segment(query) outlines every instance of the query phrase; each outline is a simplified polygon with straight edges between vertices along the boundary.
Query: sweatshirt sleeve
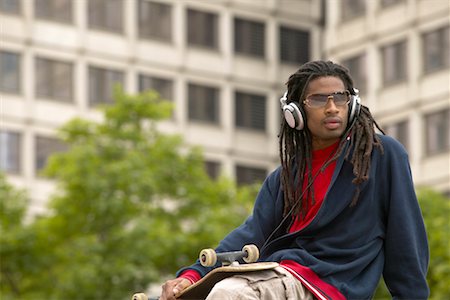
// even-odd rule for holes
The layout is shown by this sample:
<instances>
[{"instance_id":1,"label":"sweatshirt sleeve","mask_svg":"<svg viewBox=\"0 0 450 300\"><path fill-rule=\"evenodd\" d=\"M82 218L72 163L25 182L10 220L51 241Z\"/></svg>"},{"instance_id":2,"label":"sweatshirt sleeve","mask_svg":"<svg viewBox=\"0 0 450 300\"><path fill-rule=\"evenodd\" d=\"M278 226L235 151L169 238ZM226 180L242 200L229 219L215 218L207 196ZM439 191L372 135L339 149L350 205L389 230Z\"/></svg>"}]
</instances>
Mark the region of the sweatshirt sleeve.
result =
<instances>
[{"instance_id":1,"label":"sweatshirt sleeve","mask_svg":"<svg viewBox=\"0 0 450 300\"><path fill-rule=\"evenodd\" d=\"M256 198L252 213L243 224L228 234L219 244L215 250L217 253L241 250L244 245L249 244L254 244L259 248L263 245L265 240L280 221L280 217L282 213L282 208L283 202L280 193L280 186L279 177L280 169L278 168L266 178ZM197 259L196 263L188 267L180 269L177 273L177 277L187 270L196 270L202 277L207 273L213 269L220 266L219 262L213 267L203 267Z\"/></svg>"},{"instance_id":2,"label":"sweatshirt sleeve","mask_svg":"<svg viewBox=\"0 0 450 300\"><path fill-rule=\"evenodd\" d=\"M426 279L429 259L429 251L426 233L422 215L415 192L407 154L403 147L397 141L391 140L385 148L385 156L388 161L388 171L386 169L389 191L386 195L387 201L387 211L385 245L385 262L383 274L384 279L393 299L427 299L429 295L429 290Z\"/></svg>"}]
</instances>

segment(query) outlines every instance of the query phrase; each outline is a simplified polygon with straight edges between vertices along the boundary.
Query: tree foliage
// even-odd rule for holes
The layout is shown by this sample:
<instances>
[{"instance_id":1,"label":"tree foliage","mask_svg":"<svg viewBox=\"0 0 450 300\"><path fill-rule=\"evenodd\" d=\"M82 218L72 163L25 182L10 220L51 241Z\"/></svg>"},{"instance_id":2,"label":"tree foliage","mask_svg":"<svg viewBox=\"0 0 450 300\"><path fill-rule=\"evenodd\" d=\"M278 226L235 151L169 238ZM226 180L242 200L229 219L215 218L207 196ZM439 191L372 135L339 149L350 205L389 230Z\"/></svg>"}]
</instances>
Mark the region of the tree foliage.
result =
<instances>
[{"instance_id":1,"label":"tree foliage","mask_svg":"<svg viewBox=\"0 0 450 300\"><path fill-rule=\"evenodd\" d=\"M18 277L18 270L28 271L31 266L11 266L13 277L9 283L2 279L2 292L15 298L27 299L127 299L133 292L145 290L149 283L161 281L162 277L173 273L181 266L191 264L202 247L214 247L225 234L243 221L250 211L255 195L255 188L239 188L231 181L225 178L211 180L204 171L204 162L200 149L185 146L180 136L162 134L157 129L157 122L170 116L171 105L154 92L136 95L127 95L120 89L116 89L115 105L103 107L103 122L95 122L79 119L71 120L60 129L60 136L69 146L69 151L52 156L43 174L57 181L57 191L51 198L47 215L39 217L24 231L34 243L33 248L25 247L23 251L29 251L36 273L29 273L30 285ZM29 254L25 253L11 258L11 264L20 262ZM12 235L9 240L1 240L9 247L19 242ZM2 273L7 252L2 251Z\"/></svg>"},{"instance_id":2,"label":"tree foliage","mask_svg":"<svg viewBox=\"0 0 450 300\"><path fill-rule=\"evenodd\" d=\"M418 199L422 212L427 233L430 251L430 261L427 279L430 289L430 300L450 299L450 223L449 219L450 213L450 200L443 195L435 191L428 189L420 189L417 193ZM381 281L374 299L390 299L389 293L383 281Z\"/></svg>"}]
</instances>

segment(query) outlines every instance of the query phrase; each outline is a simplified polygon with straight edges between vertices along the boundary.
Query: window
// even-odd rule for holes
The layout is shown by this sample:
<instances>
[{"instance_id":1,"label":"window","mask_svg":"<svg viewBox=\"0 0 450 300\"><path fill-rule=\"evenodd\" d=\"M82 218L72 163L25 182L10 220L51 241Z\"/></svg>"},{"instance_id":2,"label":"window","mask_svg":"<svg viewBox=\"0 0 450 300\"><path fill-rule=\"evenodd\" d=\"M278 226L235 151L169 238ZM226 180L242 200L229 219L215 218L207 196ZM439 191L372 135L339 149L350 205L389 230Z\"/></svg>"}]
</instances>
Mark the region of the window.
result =
<instances>
[{"instance_id":1,"label":"window","mask_svg":"<svg viewBox=\"0 0 450 300\"><path fill-rule=\"evenodd\" d=\"M381 0L381 5L383 8L392 6L398 4L402 2L404 2L404 0Z\"/></svg>"},{"instance_id":2,"label":"window","mask_svg":"<svg viewBox=\"0 0 450 300\"><path fill-rule=\"evenodd\" d=\"M365 15L366 11L366 0L342 0L341 5L342 13L342 17L343 21L344 21Z\"/></svg>"},{"instance_id":3,"label":"window","mask_svg":"<svg viewBox=\"0 0 450 300\"><path fill-rule=\"evenodd\" d=\"M88 9L88 22L89 28L103 30L118 33L123 33L123 8L124 0L89 0L87 9Z\"/></svg>"},{"instance_id":4,"label":"window","mask_svg":"<svg viewBox=\"0 0 450 300\"><path fill-rule=\"evenodd\" d=\"M236 53L244 54L252 56L260 57L264 57L265 53L265 23L235 18L234 23L234 48Z\"/></svg>"},{"instance_id":5,"label":"window","mask_svg":"<svg viewBox=\"0 0 450 300\"><path fill-rule=\"evenodd\" d=\"M204 164L205 170L208 175L211 179L217 179L219 176L221 167L220 162L214 161L205 161Z\"/></svg>"},{"instance_id":6,"label":"window","mask_svg":"<svg viewBox=\"0 0 450 300\"><path fill-rule=\"evenodd\" d=\"M235 92L235 125L238 127L250 129L260 130L264 131L266 128L266 97L262 95L258 95L240 92Z\"/></svg>"},{"instance_id":7,"label":"window","mask_svg":"<svg viewBox=\"0 0 450 300\"><path fill-rule=\"evenodd\" d=\"M252 167L240 165L236 165L236 180L239 186L240 185L245 185L252 184L264 181L267 175L267 170L262 168Z\"/></svg>"},{"instance_id":8,"label":"window","mask_svg":"<svg viewBox=\"0 0 450 300\"><path fill-rule=\"evenodd\" d=\"M21 1L19 0L0 0L0 11L4 13L15 14L20 14L21 8Z\"/></svg>"},{"instance_id":9,"label":"window","mask_svg":"<svg viewBox=\"0 0 450 300\"><path fill-rule=\"evenodd\" d=\"M426 152L428 155L432 155L441 153L450 150L450 116L449 109L445 110L436 112L426 115L426 146L427 144Z\"/></svg>"},{"instance_id":10,"label":"window","mask_svg":"<svg viewBox=\"0 0 450 300\"><path fill-rule=\"evenodd\" d=\"M65 102L73 102L73 65L70 63L56 61L44 58L36 58L36 64L35 89L37 97Z\"/></svg>"},{"instance_id":11,"label":"window","mask_svg":"<svg viewBox=\"0 0 450 300\"><path fill-rule=\"evenodd\" d=\"M36 18L50 20L65 23L72 23L72 6L73 0L35 0L35 14Z\"/></svg>"},{"instance_id":12,"label":"window","mask_svg":"<svg viewBox=\"0 0 450 300\"><path fill-rule=\"evenodd\" d=\"M187 14L188 25L187 28L187 41L189 45L201 46L214 49L218 48L218 18L216 14L198 11L192 9L188 9Z\"/></svg>"},{"instance_id":13,"label":"window","mask_svg":"<svg viewBox=\"0 0 450 300\"><path fill-rule=\"evenodd\" d=\"M48 158L53 154L59 152L63 152L67 150L67 146L63 142L58 139L50 137L36 136L35 141L35 167L36 171L42 170L46 165Z\"/></svg>"},{"instance_id":14,"label":"window","mask_svg":"<svg viewBox=\"0 0 450 300\"><path fill-rule=\"evenodd\" d=\"M402 41L383 47L382 50L383 82L386 85L398 83L406 80L407 70L407 56L406 41Z\"/></svg>"},{"instance_id":15,"label":"window","mask_svg":"<svg viewBox=\"0 0 450 300\"><path fill-rule=\"evenodd\" d=\"M111 103L115 100L113 98L114 86L117 84L123 85L124 80L124 76L122 72L113 70L106 69L95 67L89 67L89 104L92 106L98 104Z\"/></svg>"},{"instance_id":16,"label":"window","mask_svg":"<svg viewBox=\"0 0 450 300\"><path fill-rule=\"evenodd\" d=\"M188 84L188 114L189 120L194 121L200 121L210 123L219 124L219 92L218 88L212 87L203 86L194 84Z\"/></svg>"},{"instance_id":17,"label":"window","mask_svg":"<svg viewBox=\"0 0 450 300\"><path fill-rule=\"evenodd\" d=\"M423 50L423 54L424 72L427 73L446 68L450 67L450 27L448 26L434 31L428 32L423 34L422 38Z\"/></svg>"},{"instance_id":18,"label":"window","mask_svg":"<svg viewBox=\"0 0 450 300\"><path fill-rule=\"evenodd\" d=\"M0 51L0 91L3 92L15 94L19 94L21 89L21 59L19 54L11 52L4 51Z\"/></svg>"},{"instance_id":19,"label":"window","mask_svg":"<svg viewBox=\"0 0 450 300\"><path fill-rule=\"evenodd\" d=\"M280 47L279 51L280 55L280 60L283 62L299 64L300 65L310 60L310 35L308 31L306 31L290 28L284 27L280 27Z\"/></svg>"},{"instance_id":20,"label":"window","mask_svg":"<svg viewBox=\"0 0 450 300\"><path fill-rule=\"evenodd\" d=\"M359 89L360 93L362 93L366 91L367 85L367 77L366 60L366 56L367 55L364 54L349 58L343 61L343 65L349 70L350 74L354 81L355 88Z\"/></svg>"},{"instance_id":21,"label":"window","mask_svg":"<svg viewBox=\"0 0 450 300\"><path fill-rule=\"evenodd\" d=\"M163 99L172 101L173 99L173 83L171 80L167 79L150 76L144 75L140 74L142 75L139 75L139 91L141 92L152 89L156 90L161 96Z\"/></svg>"},{"instance_id":22,"label":"window","mask_svg":"<svg viewBox=\"0 0 450 300\"><path fill-rule=\"evenodd\" d=\"M148 1L143 0L139 0L138 9L137 16L138 14L138 23L139 37L143 38L156 39L167 41L171 41L172 37L172 7L167 4Z\"/></svg>"},{"instance_id":23,"label":"window","mask_svg":"<svg viewBox=\"0 0 450 300\"><path fill-rule=\"evenodd\" d=\"M409 146L409 124L407 120L396 123L384 126L384 129L385 133L391 136L397 140L408 150Z\"/></svg>"},{"instance_id":24,"label":"window","mask_svg":"<svg viewBox=\"0 0 450 300\"><path fill-rule=\"evenodd\" d=\"M19 174L21 171L21 157L20 157L22 145L21 144L21 134L17 132L10 131L6 131L0 130L0 170L4 172L15 174Z\"/></svg>"}]
</instances>

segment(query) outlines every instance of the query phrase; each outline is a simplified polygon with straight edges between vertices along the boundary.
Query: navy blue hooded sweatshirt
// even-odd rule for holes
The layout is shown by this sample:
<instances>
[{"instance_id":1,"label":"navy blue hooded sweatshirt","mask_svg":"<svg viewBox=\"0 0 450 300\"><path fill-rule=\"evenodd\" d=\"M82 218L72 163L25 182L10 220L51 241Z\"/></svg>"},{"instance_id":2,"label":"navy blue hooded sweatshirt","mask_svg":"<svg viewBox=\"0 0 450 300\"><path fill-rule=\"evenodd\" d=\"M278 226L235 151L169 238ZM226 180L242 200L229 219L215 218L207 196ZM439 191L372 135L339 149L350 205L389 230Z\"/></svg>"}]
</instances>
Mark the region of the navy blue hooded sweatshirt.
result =
<instances>
[{"instance_id":1,"label":"navy blue hooded sweatshirt","mask_svg":"<svg viewBox=\"0 0 450 300\"><path fill-rule=\"evenodd\" d=\"M426 279L429 257L427 238L421 213L416 197L406 151L397 141L387 136L380 136L384 149L383 155L377 147L373 152L369 179L360 186L361 191L357 205L350 206L356 188L352 181L354 177L351 164L341 156L338 160L331 182L321 207L313 220L302 230L289 234L286 226L276 229L281 222L284 203L280 180L281 168L277 169L267 177L256 199L252 215L240 226L225 237L215 251L220 252L241 250L244 244L256 244L261 250L260 261L275 261L292 260L312 270L321 280L334 286L348 299L371 299L382 274L393 299L428 299L429 291ZM178 275L188 269L196 270L202 277L213 268L202 267L198 261L193 266L179 270ZM275 234L268 241L267 239L276 230Z\"/></svg>"}]
</instances>

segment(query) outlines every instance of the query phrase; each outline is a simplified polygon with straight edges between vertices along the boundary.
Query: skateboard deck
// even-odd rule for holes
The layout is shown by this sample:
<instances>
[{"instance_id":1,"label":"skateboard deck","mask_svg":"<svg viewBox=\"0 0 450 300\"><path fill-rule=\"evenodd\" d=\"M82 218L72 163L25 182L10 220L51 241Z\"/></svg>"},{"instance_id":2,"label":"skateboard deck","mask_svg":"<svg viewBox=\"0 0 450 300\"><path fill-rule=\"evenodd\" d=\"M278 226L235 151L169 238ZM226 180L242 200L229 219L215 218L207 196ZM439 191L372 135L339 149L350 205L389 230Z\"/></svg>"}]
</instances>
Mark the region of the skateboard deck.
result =
<instances>
[{"instance_id":1,"label":"skateboard deck","mask_svg":"<svg viewBox=\"0 0 450 300\"><path fill-rule=\"evenodd\" d=\"M205 299L215 284L221 280L235 275L250 272L272 269L276 268L279 264L275 262L262 262L258 263L231 265L219 267L213 270L207 274L201 279L178 294L177 293L176 298L181 300L196 299Z\"/></svg>"},{"instance_id":2,"label":"skateboard deck","mask_svg":"<svg viewBox=\"0 0 450 300\"><path fill-rule=\"evenodd\" d=\"M199 259L201 264L205 267L213 267L217 262L221 262L223 266L215 268L198 281L176 295L174 296L178 299L182 300L205 299L215 284L224 279L231 276L244 273L272 269L276 268L279 264L275 262L256 262L259 257L259 249L254 245L245 245L242 249L242 251L236 251L217 253L212 249L204 249L200 252ZM132 300L152 300L143 293L137 293L133 295ZM237 260L241 259L247 264L239 264Z\"/></svg>"}]
</instances>

